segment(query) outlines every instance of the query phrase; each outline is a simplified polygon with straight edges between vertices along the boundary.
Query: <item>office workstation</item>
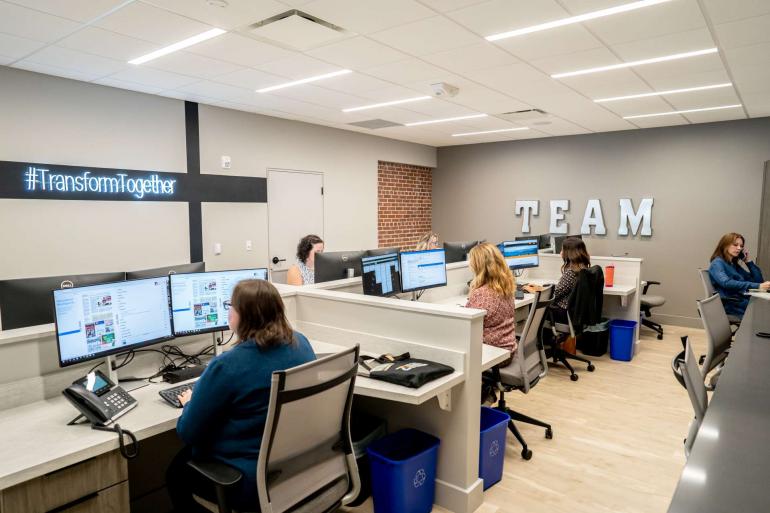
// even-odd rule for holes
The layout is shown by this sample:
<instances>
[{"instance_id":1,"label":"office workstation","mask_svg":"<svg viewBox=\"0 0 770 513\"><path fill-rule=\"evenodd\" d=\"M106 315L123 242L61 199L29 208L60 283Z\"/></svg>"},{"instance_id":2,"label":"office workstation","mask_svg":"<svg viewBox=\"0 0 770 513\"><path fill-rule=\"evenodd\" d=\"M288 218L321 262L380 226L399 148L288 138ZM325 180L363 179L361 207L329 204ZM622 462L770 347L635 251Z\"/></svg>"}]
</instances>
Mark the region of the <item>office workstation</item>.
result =
<instances>
[{"instance_id":1,"label":"office workstation","mask_svg":"<svg viewBox=\"0 0 770 513\"><path fill-rule=\"evenodd\" d=\"M770 511L762 491L767 415L763 395L770 263L770 91L764 78L770 6L748 0L636 0L529 2L405 0L377 1L106 0L98 2L0 0L0 355L0 512L344 511L348 513L470 513Z\"/></svg>"}]
</instances>

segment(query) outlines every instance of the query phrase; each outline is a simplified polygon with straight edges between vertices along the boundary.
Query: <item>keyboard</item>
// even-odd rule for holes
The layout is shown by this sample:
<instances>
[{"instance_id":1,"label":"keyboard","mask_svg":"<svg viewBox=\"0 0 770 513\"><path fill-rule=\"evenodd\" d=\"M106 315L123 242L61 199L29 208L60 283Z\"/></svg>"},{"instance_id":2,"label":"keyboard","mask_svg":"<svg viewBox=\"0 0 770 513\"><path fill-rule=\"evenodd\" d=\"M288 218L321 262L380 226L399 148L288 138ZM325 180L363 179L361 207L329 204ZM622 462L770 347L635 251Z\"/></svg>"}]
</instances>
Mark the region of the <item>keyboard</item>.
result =
<instances>
[{"instance_id":1,"label":"keyboard","mask_svg":"<svg viewBox=\"0 0 770 513\"><path fill-rule=\"evenodd\" d=\"M177 408L182 408L183 406L178 399L178 395L182 393L187 390L192 390L194 383L189 383L181 385L164 389L159 391L159 395L171 405Z\"/></svg>"}]
</instances>

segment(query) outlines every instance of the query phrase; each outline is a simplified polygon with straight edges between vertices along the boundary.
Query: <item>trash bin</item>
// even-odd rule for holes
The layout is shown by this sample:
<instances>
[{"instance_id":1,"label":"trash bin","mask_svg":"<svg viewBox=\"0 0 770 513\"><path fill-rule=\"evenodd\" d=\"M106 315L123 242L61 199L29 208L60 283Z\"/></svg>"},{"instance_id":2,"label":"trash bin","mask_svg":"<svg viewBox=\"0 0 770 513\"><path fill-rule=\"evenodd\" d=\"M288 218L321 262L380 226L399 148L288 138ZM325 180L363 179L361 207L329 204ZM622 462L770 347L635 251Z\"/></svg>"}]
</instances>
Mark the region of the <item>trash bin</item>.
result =
<instances>
[{"instance_id":1,"label":"trash bin","mask_svg":"<svg viewBox=\"0 0 770 513\"><path fill-rule=\"evenodd\" d=\"M610 356L613 360L628 361L632 360L634 353L634 332L638 322L625 320L615 319L610 322Z\"/></svg>"},{"instance_id":2,"label":"trash bin","mask_svg":"<svg viewBox=\"0 0 770 513\"><path fill-rule=\"evenodd\" d=\"M350 506L357 506L363 503L371 494L371 477L369 459L366 449L372 442L385 436L387 432L387 423L382 419L357 411L353 411L351 415L351 424L350 422L352 444L354 453L357 463L361 485L361 489L358 496L347 505Z\"/></svg>"},{"instance_id":3,"label":"trash bin","mask_svg":"<svg viewBox=\"0 0 770 513\"><path fill-rule=\"evenodd\" d=\"M591 356L603 356L607 352L609 340L609 327L610 323L609 319L602 318L601 322L591 326L586 327L582 333L577 336L577 347L583 354Z\"/></svg>"},{"instance_id":4,"label":"trash bin","mask_svg":"<svg viewBox=\"0 0 770 513\"><path fill-rule=\"evenodd\" d=\"M479 476L483 481L483 489L485 490L500 481L502 477L506 443L507 427L510 418L507 414L489 407L481 407L480 432Z\"/></svg>"},{"instance_id":5,"label":"trash bin","mask_svg":"<svg viewBox=\"0 0 770 513\"><path fill-rule=\"evenodd\" d=\"M414 429L405 429L384 437L372 443L367 450L370 459L372 482L372 491L375 513L429 513L433 508L437 459L440 440L433 436Z\"/></svg>"}]
</instances>

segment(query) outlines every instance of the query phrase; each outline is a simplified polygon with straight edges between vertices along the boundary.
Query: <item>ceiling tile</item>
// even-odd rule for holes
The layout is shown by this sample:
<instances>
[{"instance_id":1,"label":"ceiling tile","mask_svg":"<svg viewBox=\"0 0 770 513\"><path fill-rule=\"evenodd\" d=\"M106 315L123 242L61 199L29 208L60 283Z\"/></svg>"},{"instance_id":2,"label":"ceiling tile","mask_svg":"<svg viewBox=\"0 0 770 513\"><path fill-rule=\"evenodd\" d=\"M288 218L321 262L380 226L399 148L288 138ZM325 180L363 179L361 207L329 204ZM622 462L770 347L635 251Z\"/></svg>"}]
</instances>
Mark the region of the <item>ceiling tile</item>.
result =
<instances>
[{"instance_id":1,"label":"ceiling tile","mask_svg":"<svg viewBox=\"0 0 770 513\"><path fill-rule=\"evenodd\" d=\"M713 71L692 73L690 72L659 73L654 70L645 70L641 68L636 71L657 91L693 87L723 83L731 82L726 70L722 69Z\"/></svg>"},{"instance_id":2,"label":"ceiling tile","mask_svg":"<svg viewBox=\"0 0 770 513\"><path fill-rule=\"evenodd\" d=\"M298 53L265 43L234 33L227 33L189 48L187 52L249 67L255 67L268 62L295 57Z\"/></svg>"},{"instance_id":3,"label":"ceiling tile","mask_svg":"<svg viewBox=\"0 0 770 513\"><path fill-rule=\"evenodd\" d=\"M64 1L60 0L13 0L13 3L72 20L80 22L85 22L90 21L99 16L104 14L125 2L125 0L68 0Z\"/></svg>"},{"instance_id":4,"label":"ceiling tile","mask_svg":"<svg viewBox=\"0 0 770 513\"><path fill-rule=\"evenodd\" d=\"M722 110L701 112L685 114L684 116L693 123L703 123L742 119L746 119L746 116L742 108L735 108L733 109L726 109Z\"/></svg>"},{"instance_id":5,"label":"ceiling tile","mask_svg":"<svg viewBox=\"0 0 770 513\"><path fill-rule=\"evenodd\" d=\"M492 44L485 41L480 43L424 56L423 59L427 61L451 71L458 73L469 72L482 69L512 64L520 62L515 57Z\"/></svg>"},{"instance_id":6,"label":"ceiling tile","mask_svg":"<svg viewBox=\"0 0 770 513\"><path fill-rule=\"evenodd\" d=\"M511 85L531 82L551 81L550 77L546 74L538 70L529 64L521 63L480 70L476 70L473 74L474 79L487 86L505 92Z\"/></svg>"},{"instance_id":7,"label":"ceiling tile","mask_svg":"<svg viewBox=\"0 0 770 513\"><path fill-rule=\"evenodd\" d=\"M265 86L265 84L277 84L287 79L256 70L248 68L244 68L237 71L216 77L215 81L220 83L248 89L254 91Z\"/></svg>"},{"instance_id":8,"label":"ceiling tile","mask_svg":"<svg viewBox=\"0 0 770 513\"><path fill-rule=\"evenodd\" d=\"M111 31L163 45L168 45L207 31L213 27L143 3L135 2L110 15L95 24L100 27Z\"/></svg>"},{"instance_id":9,"label":"ceiling tile","mask_svg":"<svg viewBox=\"0 0 770 513\"><path fill-rule=\"evenodd\" d=\"M203 96L223 101L232 101L237 102L250 100L256 94L253 90L227 85L205 80L189 84L178 88L179 91L196 95Z\"/></svg>"},{"instance_id":10,"label":"ceiling tile","mask_svg":"<svg viewBox=\"0 0 770 513\"><path fill-rule=\"evenodd\" d=\"M553 79L547 78L547 79L535 81L517 81L513 80L506 84L496 84L495 89L516 99L539 108L538 101L540 98L568 94L577 95L566 86Z\"/></svg>"},{"instance_id":11,"label":"ceiling tile","mask_svg":"<svg viewBox=\"0 0 770 513\"><path fill-rule=\"evenodd\" d=\"M337 91L349 93L364 96L366 92L382 89L394 85L388 82L359 73L353 73L344 76L344 80L323 81L318 83L318 86Z\"/></svg>"},{"instance_id":12,"label":"ceiling tile","mask_svg":"<svg viewBox=\"0 0 770 513\"><path fill-rule=\"evenodd\" d=\"M700 108L712 106L740 104L741 102L733 88L721 88L711 90L691 92L665 96L664 98L677 110L682 110Z\"/></svg>"},{"instance_id":13,"label":"ceiling tile","mask_svg":"<svg viewBox=\"0 0 770 513\"><path fill-rule=\"evenodd\" d=\"M742 94L745 106L752 117L770 116L770 88L766 89L766 90L754 93Z\"/></svg>"},{"instance_id":14,"label":"ceiling tile","mask_svg":"<svg viewBox=\"0 0 770 513\"><path fill-rule=\"evenodd\" d=\"M533 33L517 37L501 40L494 43L524 60L530 60L588 50L603 47L602 43L582 26L572 25L553 30Z\"/></svg>"},{"instance_id":15,"label":"ceiling tile","mask_svg":"<svg viewBox=\"0 0 770 513\"><path fill-rule=\"evenodd\" d=\"M626 100L599 104L604 108L616 114L621 117L671 111L675 109L661 97L647 97L630 100Z\"/></svg>"},{"instance_id":16,"label":"ceiling tile","mask_svg":"<svg viewBox=\"0 0 770 513\"><path fill-rule=\"evenodd\" d=\"M173 89L198 81L198 78L181 75L173 73L140 66L129 66L125 70L112 75L108 78L115 80L137 83L149 87L155 87L163 89Z\"/></svg>"},{"instance_id":17,"label":"ceiling tile","mask_svg":"<svg viewBox=\"0 0 770 513\"><path fill-rule=\"evenodd\" d=\"M14 58L5 56L1 54L0 55L0 65L11 65L9 64L17 59Z\"/></svg>"},{"instance_id":18,"label":"ceiling tile","mask_svg":"<svg viewBox=\"0 0 770 513\"><path fill-rule=\"evenodd\" d=\"M384 87L363 92L359 96L366 99L371 100L365 103L379 103L402 99L415 97L424 95L422 91L412 89L404 86L388 84Z\"/></svg>"},{"instance_id":19,"label":"ceiling tile","mask_svg":"<svg viewBox=\"0 0 770 513\"><path fill-rule=\"evenodd\" d=\"M526 27L570 16L555 0L489 0L466 8L450 12L447 16L476 33L484 37L494 34Z\"/></svg>"},{"instance_id":20,"label":"ceiling tile","mask_svg":"<svg viewBox=\"0 0 770 513\"><path fill-rule=\"evenodd\" d=\"M41 42L15 36L0 33L0 54L8 58L12 61L24 57L33 52L43 47L46 43Z\"/></svg>"},{"instance_id":21,"label":"ceiling tile","mask_svg":"<svg viewBox=\"0 0 770 513\"><path fill-rule=\"evenodd\" d=\"M488 0L422 0L422 3L438 12L449 12L473 5L480 4L485 2Z\"/></svg>"},{"instance_id":22,"label":"ceiling tile","mask_svg":"<svg viewBox=\"0 0 770 513\"><path fill-rule=\"evenodd\" d=\"M746 67L764 64L770 64L770 42L726 50L724 52L728 63L730 67Z\"/></svg>"},{"instance_id":23,"label":"ceiling tile","mask_svg":"<svg viewBox=\"0 0 770 513\"><path fill-rule=\"evenodd\" d=\"M417 56L423 56L454 48L475 44L481 41L479 37L471 33L455 23L441 16L434 17L421 20L372 34L372 38L412 55Z\"/></svg>"},{"instance_id":24,"label":"ceiling tile","mask_svg":"<svg viewBox=\"0 0 770 513\"><path fill-rule=\"evenodd\" d=\"M406 104L399 107L404 110L424 115L431 119L437 119L470 115L474 115L483 113L463 106L438 99L426 101Z\"/></svg>"},{"instance_id":25,"label":"ceiling tile","mask_svg":"<svg viewBox=\"0 0 770 513\"><path fill-rule=\"evenodd\" d=\"M361 36L328 45L305 52L311 56L319 59L348 69L359 70L373 67L406 59L407 55L367 38Z\"/></svg>"},{"instance_id":26,"label":"ceiling tile","mask_svg":"<svg viewBox=\"0 0 770 513\"><path fill-rule=\"evenodd\" d=\"M718 25L714 26L719 41L720 47L724 49L730 49L762 43L770 41L770 14L761 16Z\"/></svg>"},{"instance_id":27,"label":"ceiling tile","mask_svg":"<svg viewBox=\"0 0 770 513\"><path fill-rule=\"evenodd\" d=\"M494 113L501 113L529 109L530 105L527 104L482 86L464 86L460 93L455 97L446 100L479 112Z\"/></svg>"},{"instance_id":28,"label":"ceiling tile","mask_svg":"<svg viewBox=\"0 0 770 513\"><path fill-rule=\"evenodd\" d=\"M676 75L697 74L711 72L718 72L724 70L723 64L718 54L708 55L685 59L645 65L632 68L637 73L648 82L653 83L658 78L667 76L671 77ZM615 72L608 72L603 74L609 75Z\"/></svg>"},{"instance_id":29,"label":"ceiling tile","mask_svg":"<svg viewBox=\"0 0 770 513\"><path fill-rule=\"evenodd\" d=\"M347 94L319 87L309 84L305 84L299 86L278 90L267 94L281 97L290 98L311 103L340 111L344 108L358 106L369 103L369 101Z\"/></svg>"},{"instance_id":30,"label":"ceiling tile","mask_svg":"<svg viewBox=\"0 0 770 513\"><path fill-rule=\"evenodd\" d=\"M180 51L151 61L143 65L149 67L195 77L206 78L211 78L234 72L240 68L236 65L217 60Z\"/></svg>"},{"instance_id":31,"label":"ceiling tile","mask_svg":"<svg viewBox=\"0 0 770 513\"><path fill-rule=\"evenodd\" d=\"M716 24L768 14L770 14L770 3L766 0L702 0L708 14L711 18L712 22Z\"/></svg>"},{"instance_id":32,"label":"ceiling tile","mask_svg":"<svg viewBox=\"0 0 770 513\"><path fill-rule=\"evenodd\" d=\"M255 68L278 76L287 77L288 79L295 80L332 72L340 70L339 66L332 65L311 57L301 54L297 54L292 57L262 64ZM331 80L345 79L344 75Z\"/></svg>"},{"instance_id":33,"label":"ceiling tile","mask_svg":"<svg viewBox=\"0 0 770 513\"><path fill-rule=\"evenodd\" d=\"M445 70L415 58L365 69L363 72L369 75L400 84L406 84L419 81L424 81L428 83L432 81L443 81L443 76L451 74Z\"/></svg>"},{"instance_id":34,"label":"ceiling tile","mask_svg":"<svg viewBox=\"0 0 770 513\"><path fill-rule=\"evenodd\" d=\"M557 117L552 117L545 122L549 124L537 124L540 123L544 123L544 121L535 122L529 125L531 129L550 135L556 136L573 135L591 133L591 131L583 127Z\"/></svg>"},{"instance_id":35,"label":"ceiling tile","mask_svg":"<svg viewBox=\"0 0 770 513\"><path fill-rule=\"evenodd\" d=\"M92 81L96 84L139 92L150 94L159 94L164 88L143 85L137 83L117 80L109 77Z\"/></svg>"},{"instance_id":36,"label":"ceiling tile","mask_svg":"<svg viewBox=\"0 0 770 513\"><path fill-rule=\"evenodd\" d=\"M696 30L667 35L659 37L625 43L610 45L611 49L625 61L633 61L698 50L712 48L716 46L708 29L698 29ZM675 62L683 62L688 59ZM702 57L693 57L697 59Z\"/></svg>"},{"instance_id":37,"label":"ceiling tile","mask_svg":"<svg viewBox=\"0 0 770 513\"><path fill-rule=\"evenodd\" d=\"M272 0L228 0L228 5L224 8L211 5L204 1L176 0L142 0L145 2L194 19L212 26L227 30L252 24L289 10L285 4Z\"/></svg>"},{"instance_id":38,"label":"ceiling tile","mask_svg":"<svg viewBox=\"0 0 770 513\"><path fill-rule=\"evenodd\" d=\"M123 70L126 64L123 62L54 46L49 46L24 60L42 65L51 66L59 68L71 70L90 77L90 80L108 75Z\"/></svg>"},{"instance_id":39,"label":"ceiling tile","mask_svg":"<svg viewBox=\"0 0 770 513\"><path fill-rule=\"evenodd\" d=\"M302 10L340 27L362 34L367 34L435 15L433 11L413 0L354 0L316 0L305 5Z\"/></svg>"},{"instance_id":40,"label":"ceiling tile","mask_svg":"<svg viewBox=\"0 0 770 513\"><path fill-rule=\"evenodd\" d=\"M640 128L650 128L670 126L685 125L689 124L688 120L679 115L672 115L668 116L635 119L631 121Z\"/></svg>"},{"instance_id":41,"label":"ceiling tile","mask_svg":"<svg viewBox=\"0 0 770 513\"><path fill-rule=\"evenodd\" d=\"M615 64L623 62L606 47L600 47L582 51L536 59L529 61L531 65L549 75L563 72Z\"/></svg>"},{"instance_id":42,"label":"ceiling tile","mask_svg":"<svg viewBox=\"0 0 770 513\"><path fill-rule=\"evenodd\" d=\"M12 67L29 71L55 76L88 82L98 77L92 74L79 72L77 71L33 62L26 60L13 63Z\"/></svg>"},{"instance_id":43,"label":"ceiling tile","mask_svg":"<svg viewBox=\"0 0 770 513\"><path fill-rule=\"evenodd\" d=\"M705 21L696 0L677 0L628 12L587 21L584 25L605 43L609 45L652 38L660 36L688 31L706 27Z\"/></svg>"},{"instance_id":44,"label":"ceiling tile","mask_svg":"<svg viewBox=\"0 0 770 513\"><path fill-rule=\"evenodd\" d=\"M756 93L768 90L768 84L770 84L770 67L766 64L755 66L736 67L732 68L732 73L735 80L735 84L738 90L742 95L746 93Z\"/></svg>"},{"instance_id":45,"label":"ceiling tile","mask_svg":"<svg viewBox=\"0 0 770 513\"><path fill-rule=\"evenodd\" d=\"M80 25L72 21L0 1L0 33L11 35L28 39L45 42L53 42L76 30Z\"/></svg>"},{"instance_id":46,"label":"ceiling tile","mask_svg":"<svg viewBox=\"0 0 770 513\"><path fill-rule=\"evenodd\" d=\"M564 84L593 100L594 99L650 92L650 88L639 76L629 69L623 69L614 71L606 74L600 73L570 77L561 79Z\"/></svg>"},{"instance_id":47,"label":"ceiling tile","mask_svg":"<svg viewBox=\"0 0 770 513\"><path fill-rule=\"evenodd\" d=\"M95 27L86 27L56 44L69 49L115 59L126 62L132 59L146 54L159 48L159 45L150 43L134 38Z\"/></svg>"}]
</instances>

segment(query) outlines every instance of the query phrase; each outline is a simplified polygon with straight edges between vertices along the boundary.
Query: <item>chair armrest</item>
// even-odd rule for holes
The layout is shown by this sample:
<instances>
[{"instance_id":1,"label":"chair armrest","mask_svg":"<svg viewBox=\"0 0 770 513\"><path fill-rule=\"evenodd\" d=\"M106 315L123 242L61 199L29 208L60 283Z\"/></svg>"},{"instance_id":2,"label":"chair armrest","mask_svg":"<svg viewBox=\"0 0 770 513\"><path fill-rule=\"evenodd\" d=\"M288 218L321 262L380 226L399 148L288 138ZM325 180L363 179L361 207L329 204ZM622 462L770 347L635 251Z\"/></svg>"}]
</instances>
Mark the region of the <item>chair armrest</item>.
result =
<instances>
[{"instance_id":1,"label":"chair armrest","mask_svg":"<svg viewBox=\"0 0 770 513\"><path fill-rule=\"evenodd\" d=\"M660 282L651 280L647 280L643 288L642 295L646 294L648 290L650 285L659 285L662 283Z\"/></svg>"},{"instance_id":2,"label":"chair armrest","mask_svg":"<svg viewBox=\"0 0 770 513\"><path fill-rule=\"evenodd\" d=\"M242 473L238 470L226 464L215 461L193 461L188 461L188 465L197 471L202 475L217 485L226 487L231 486L239 482L242 477Z\"/></svg>"}]
</instances>

